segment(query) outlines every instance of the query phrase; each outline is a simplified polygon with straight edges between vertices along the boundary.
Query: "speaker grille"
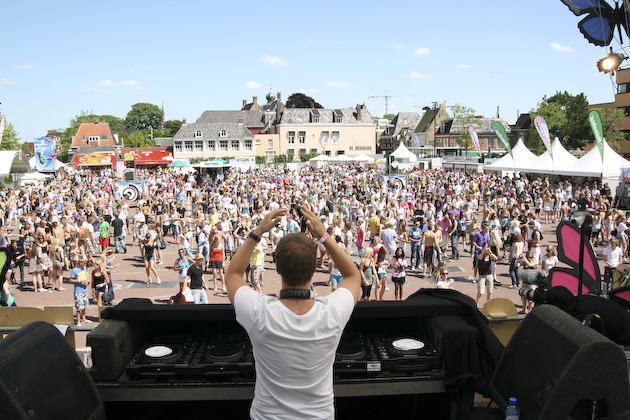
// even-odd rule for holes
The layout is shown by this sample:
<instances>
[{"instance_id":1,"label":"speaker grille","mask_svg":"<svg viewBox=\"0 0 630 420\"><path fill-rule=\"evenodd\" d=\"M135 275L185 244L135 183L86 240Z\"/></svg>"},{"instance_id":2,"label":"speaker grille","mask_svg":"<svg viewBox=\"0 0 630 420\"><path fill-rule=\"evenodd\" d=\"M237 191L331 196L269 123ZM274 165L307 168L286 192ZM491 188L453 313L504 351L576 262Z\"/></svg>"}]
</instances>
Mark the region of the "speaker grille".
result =
<instances>
[{"instance_id":1,"label":"speaker grille","mask_svg":"<svg viewBox=\"0 0 630 420\"><path fill-rule=\"evenodd\" d=\"M39 419L60 419L77 420L89 418L98 408L100 403L96 394L92 391L93 387L79 359L62 337L54 334L48 334L6 363L0 367L0 378L6 385L28 417Z\"/></svg>"}]
</instances>

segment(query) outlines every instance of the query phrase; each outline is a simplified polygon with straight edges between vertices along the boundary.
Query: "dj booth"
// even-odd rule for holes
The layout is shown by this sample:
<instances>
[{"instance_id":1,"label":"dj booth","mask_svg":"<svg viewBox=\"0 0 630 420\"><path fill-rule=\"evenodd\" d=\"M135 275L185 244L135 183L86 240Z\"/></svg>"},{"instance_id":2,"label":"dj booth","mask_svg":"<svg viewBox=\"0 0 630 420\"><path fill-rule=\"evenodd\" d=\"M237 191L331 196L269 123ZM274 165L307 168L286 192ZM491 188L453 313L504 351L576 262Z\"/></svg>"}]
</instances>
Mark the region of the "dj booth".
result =
<instances>
[{"instance_id":1,"label":"dj booth","mask_svg":"<svg viewBox=\"0 0 630 420\"><path fill-rule=\"evenodd\" d=\"M254 363L251 346L245 332L237 322L231 305L155 305L145 299L130 299L102 312L103 322L87 336L87 343L92 349L93 366L90 371L108 413L128 414L131 409L138 415L145 415L156 410L160 413L170 410L176 412L212 409L213 413L221 412L247 416L247 409L253 397L254 377ZM487 379L483 360L493 359L480 351L479 343L484 341L477 325L485 326L480 314L468 304L427 294L402 302L361 302L357 305L341 339L334 366L334 387L338 418L344 418L344 412L358 413L363 410L372 417L381 409L383 415L391 415L397 411L408 418L427 415L429 405L432 418L446 418L461 403L471 407L474 388ZM492 350L496 360L503 348L490 332Z\"/></svg>"}]
</instances>

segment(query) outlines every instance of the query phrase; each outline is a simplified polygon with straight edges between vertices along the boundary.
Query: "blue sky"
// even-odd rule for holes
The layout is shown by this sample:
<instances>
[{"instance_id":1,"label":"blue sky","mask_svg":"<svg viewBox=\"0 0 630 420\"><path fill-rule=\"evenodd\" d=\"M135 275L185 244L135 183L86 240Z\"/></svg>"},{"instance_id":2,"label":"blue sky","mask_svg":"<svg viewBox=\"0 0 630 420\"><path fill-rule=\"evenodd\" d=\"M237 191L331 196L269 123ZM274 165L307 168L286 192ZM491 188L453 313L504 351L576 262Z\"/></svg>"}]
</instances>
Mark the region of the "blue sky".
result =
<instances>
[{"instance_id":1,"label":"blue sky","mask_svg":"<svg viewBox=\"0 0 630 420\"><path fill-rule=\"evenodd\" d=\"M0 69L0 110L25 142L44 135L46 130L67 127L71 119L83 110L124 118L134 103L147 102L164 106L166 119L196 120L204 110L240 109L243 100L257 95L261 103L270 88L282 92L282 100L300 90L328 108L352 107L364 102L373 116L385 114L385 101L368 96L423 94L390 98L390 113L418 111L435 101L452 105L459 103L476 110L477 115L495 116L499 106L501 117L514 124L518 112L528 112L544 97L565 90L574 95L584 91L590 103L614 101L614 85L609 76L597 71L596 61L607 54L606 49L588 43L576 27L579 20L560 0L517 0L345 2L333 1L300 2L290 1L261 2L143 1L60 1L11 1L2 6ZM620 43L613 41L615 51Z\"/></svg>"}]
</instances>

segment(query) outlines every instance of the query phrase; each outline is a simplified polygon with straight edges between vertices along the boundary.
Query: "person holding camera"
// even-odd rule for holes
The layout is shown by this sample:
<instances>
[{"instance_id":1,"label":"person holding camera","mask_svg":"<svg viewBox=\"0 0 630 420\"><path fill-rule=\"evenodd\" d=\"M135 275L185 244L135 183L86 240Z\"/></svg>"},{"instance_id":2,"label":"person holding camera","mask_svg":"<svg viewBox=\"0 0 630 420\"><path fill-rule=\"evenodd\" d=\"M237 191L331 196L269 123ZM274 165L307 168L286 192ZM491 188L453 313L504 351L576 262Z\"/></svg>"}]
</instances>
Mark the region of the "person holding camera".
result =
<instances>
[{"instance_id":1,"label":"person holding camera","mask_svg":"<svg viewBox=\"0 0 630 420\"><path fill-rule=\"evenodd\" d=\"M497 256L491 252L489 245L484 245L478 257L477 266L479 277L478 276L476 304L478 305L481 297L484 293L487 293L487 300L490 301L493 291L492 261L497 261Z\"/></svg>"},{"instance_id":2,"label":"person holding camera","mask_svg":"<svg viewBox=\"0 0 630 420\"><path fill-rule=\"evenodd\" d=\"M522 270L534 270L538 268L538 265L534 259L534 255L531 251L527 251L524 255L524 257L520 265L522 268ZM530 278L534 280L534 276L527 276L522 274L518 277L520 277L523 283L522 287L526 289L536 290L537 285L529 280ZM523 309L518 313L523 314L530 312L533 307L533 302L527 299L523 296L521 296Z\"/></svg>"},{"instance_id":3,"label":"person holding camera","mask_svg":"<svg viewBox=\"0 0 630 420\"><path fill-rule=\"evenodd\" d=\"M346 252L338 246L310 207L305 205L301 211L309 231L318 242L323 244L345 279L334 292L324 298L316 298L312 290L312 276L316 269L317 244L305 234L298 233L287 235L279 241L276 251L276 266L282 282L282 289L276 298L260 294L246 285L243 276L253 251L260 237L271 229L289 211L282 208L269 212L259 223L236 253L227 269L226 276L229 299L235 309L236 319L246 330L251 341L256 362L256 381L250 415L252 419L334 418L333 371L335 352L345 326L360 295L361 276L356 266Z\"/></svg>"}]
</instances>

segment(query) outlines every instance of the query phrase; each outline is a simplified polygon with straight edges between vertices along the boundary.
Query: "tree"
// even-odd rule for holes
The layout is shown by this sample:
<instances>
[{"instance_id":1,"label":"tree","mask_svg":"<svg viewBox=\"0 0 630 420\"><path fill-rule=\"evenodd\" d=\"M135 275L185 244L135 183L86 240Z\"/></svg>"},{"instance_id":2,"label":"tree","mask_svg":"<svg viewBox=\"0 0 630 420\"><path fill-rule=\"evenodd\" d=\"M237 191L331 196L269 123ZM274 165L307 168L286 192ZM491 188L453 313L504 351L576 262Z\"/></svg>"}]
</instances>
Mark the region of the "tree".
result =
<instances>
[{"instance_id":1,"label":"tree","mask_svg":"<svg viewBox=\"0 0 630 420\"><path fill-rule=\"evenodd\" d=\"M625 118L625 114L623 110L615 108L609 108L607 109L599 108L594 109L599 112L602 122L602 127L604 131L604 137L612 149L619 152L621 148L620 144L618 142L626 139L623 131L619 128L623 123Z\"/></svg>"},{"instance_id":2,"label":"tree","mask_svg":"<svg viewBox=\"0 0 630 420\"><path fill-rule=\"evenodd\" d=\"M150 147L156 145L155 141L149 138L149 130L140 130L142 131L137 131L130 134L125 137L124 143L125 147Z\"/></svg>"},{"instance_id":3,"label":"tree","mask_svg":"<svg viewBox=\"0 0 630 420\"><path fill-rule=\"evenodd\" d=\"M131 109L125 118L126 127L130 129L143 130L148 128L159 129L162 125L164 117L162 109L156 105L145 103L139 103L132 105Z\"/></svg>"},{"instance_id":4,"label":"tree","mask_svg":"<svg viewBox=\"0 0 630 420\"><path fill-rule=\"evenodd\" d=\"M11 123L5 123L2 138L0 145L0 150L21 150L21 143L20 145L19 140L18 134L15 130Z\"/></svg>"},{"instance_id":5,"label":"tree","mask_svg":"<svg viewBox=\"0 0 630 420\"><path fill-rule=\"evenodd\" d=\"M550 137L560 137L563 145L568 149L582 149L584 146L593 141L593 135L588 122L588 115L589 111L587 97L582 93L573 96L566 91L564 92L557 92L550 98L544 97L535 110L531 111L532 122L536 116L540 115L545 118L550 132ZM531 142L538 148L542 142L533 123L528 138L528 147L533 148Z\"/></svg>"},{"instance_id":6,"label":"tree","mask_svg":"<svg viewBox=\"0 0 630 420\"><path fill-rule=\"evenodd\" d=\"M312 98L302 93L294 93L288 97L286 104L286 108L323 108L323 106L318 103Z\"/></svg>"},{"instance_id":7,"label":"tree","mask_svg":"<svg viewBox=\"0 0 630 420\"><path fill-rule=\"evenodd\" d=\"M181 127L182 125L182 121L180 120L168 120L163 123L164 129L162 134L166 137L173 137Z\"/></svg>"},{"instance_id":8,"label":"tree","mask_svg":"<svg viewBox=\"0 0 630 420\"><path fill-rule=\"evenodd\" d=\"M382 118L385 119L389 119L387 120L391 121L395 118L395 114L393 114L389 113L391 114L384 114Z\"/></svg>"},{"instance_id":9,"label":"tree","mask_svg":"<svg viewBox=\"0 0 630 420\"><path fill-rule=\"evenodd\" d=\"M464 127L457 133L459 136L456 140L466 153L472 145L472 139L469 132L469 128L471 125L479 127L479 119L475 115L475 109L457 103L450 107L453 114L453 118L461 120Z\"/></svg>"}]
</instances>

